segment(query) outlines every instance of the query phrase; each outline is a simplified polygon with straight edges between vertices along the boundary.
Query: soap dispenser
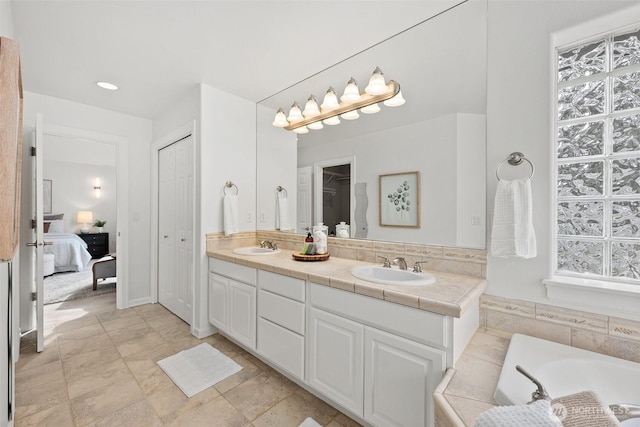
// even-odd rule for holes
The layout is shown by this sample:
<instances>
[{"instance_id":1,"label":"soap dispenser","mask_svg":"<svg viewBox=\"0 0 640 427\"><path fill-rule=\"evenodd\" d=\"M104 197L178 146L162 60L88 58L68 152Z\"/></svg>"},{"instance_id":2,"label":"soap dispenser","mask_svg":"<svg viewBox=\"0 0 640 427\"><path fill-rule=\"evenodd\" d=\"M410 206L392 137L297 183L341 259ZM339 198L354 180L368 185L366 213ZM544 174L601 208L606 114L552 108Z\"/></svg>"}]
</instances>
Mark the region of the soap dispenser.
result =
<instances>
[{"instance_id":1,"label":"soap dispenser","mask_svg":"<svg viewBox=\"0 0 640 427\"><path fill-rule=\"evenodd\" d=\"M311 232L308 232L307 236L305 239L302 254L305 255L309 254L310 248L313 244L313 238L311 234Z\"/></svg>"}]
</instances>

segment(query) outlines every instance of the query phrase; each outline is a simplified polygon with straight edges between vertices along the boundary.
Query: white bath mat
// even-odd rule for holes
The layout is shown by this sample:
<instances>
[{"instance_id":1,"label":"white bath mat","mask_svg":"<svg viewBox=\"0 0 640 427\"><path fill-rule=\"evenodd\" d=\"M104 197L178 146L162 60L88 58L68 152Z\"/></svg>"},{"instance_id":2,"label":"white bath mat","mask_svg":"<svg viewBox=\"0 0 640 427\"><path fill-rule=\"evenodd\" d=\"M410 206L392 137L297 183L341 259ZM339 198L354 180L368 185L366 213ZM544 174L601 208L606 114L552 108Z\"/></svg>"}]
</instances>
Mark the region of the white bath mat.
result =
<instances>
[{"instance_id":1,"label":"white bath mat","mask_svg":"<svg viewBox=\"0 0 640 427\"><path fill-rule=\"evenodd\" d=\"M156 362L181 390L190 398L194 395L217 383L242 369L242 367L213 347L207 343L203 343L188 350L183 351Z\"/></svg>"},{"instance_id":2,"label":"white bath mat","mask_svg":"<svg viewBox=\"0 0 640 427\"><path fill-rule=\"evenodd\" d=\"M323 427L318 423L312 418L308 417L298 426L301 427Z\"/></svg>"}]
</instances>

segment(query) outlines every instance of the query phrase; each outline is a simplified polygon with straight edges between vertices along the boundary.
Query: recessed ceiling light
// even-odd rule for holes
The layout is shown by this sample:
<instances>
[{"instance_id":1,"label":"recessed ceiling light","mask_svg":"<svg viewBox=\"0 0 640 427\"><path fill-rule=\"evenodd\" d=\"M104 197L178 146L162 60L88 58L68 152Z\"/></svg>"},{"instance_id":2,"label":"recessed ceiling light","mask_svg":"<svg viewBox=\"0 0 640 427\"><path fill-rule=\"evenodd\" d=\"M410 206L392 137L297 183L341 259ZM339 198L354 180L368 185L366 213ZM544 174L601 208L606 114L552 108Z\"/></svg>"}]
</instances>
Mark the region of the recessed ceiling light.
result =
<instances>
[{"instance_id":1,"label":"recessed ceiling light","mask_svg":"<svg viewBox=\"0 0 640 427\"><path fill-rule=\"evenodd\" d=\"M107 82L100 81L96 83L99 87L109 90L116 91L114 90L118 90L118 86L117 86L114 84Z\"/></svg>"}]
</instances>

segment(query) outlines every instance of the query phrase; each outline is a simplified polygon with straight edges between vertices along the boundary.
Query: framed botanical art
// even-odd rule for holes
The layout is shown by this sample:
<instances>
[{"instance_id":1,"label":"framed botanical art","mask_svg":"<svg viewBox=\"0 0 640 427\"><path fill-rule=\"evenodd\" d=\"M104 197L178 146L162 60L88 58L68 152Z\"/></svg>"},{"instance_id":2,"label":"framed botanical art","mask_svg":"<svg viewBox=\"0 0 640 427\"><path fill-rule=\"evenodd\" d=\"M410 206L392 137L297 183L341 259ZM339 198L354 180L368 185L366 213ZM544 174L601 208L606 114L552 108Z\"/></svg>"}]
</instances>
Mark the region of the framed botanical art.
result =
<instances>
[{"instance_id":1,"label":"framed botanical art","mask_svg":"<svg viewBox=\"0 0 640 427\"><path fill-rule=\"evenodd\" d=\"M420 173L416 171L414 172L409 172L379 175L379 216L380 226L420 228Z\"/></svg>"}]
</instances>

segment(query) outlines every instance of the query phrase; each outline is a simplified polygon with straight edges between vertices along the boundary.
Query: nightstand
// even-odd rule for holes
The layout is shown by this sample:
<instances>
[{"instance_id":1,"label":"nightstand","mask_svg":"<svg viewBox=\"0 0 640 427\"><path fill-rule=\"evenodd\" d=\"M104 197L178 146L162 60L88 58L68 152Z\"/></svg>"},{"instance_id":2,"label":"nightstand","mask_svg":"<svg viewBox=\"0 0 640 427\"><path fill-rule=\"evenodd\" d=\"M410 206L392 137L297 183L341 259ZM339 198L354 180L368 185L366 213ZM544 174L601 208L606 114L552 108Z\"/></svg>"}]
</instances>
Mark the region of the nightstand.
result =
<instances>
[{"instance_id":1,"label":"nightstand","mask_svg":"<svg viewBox=\"0 0 640 427\"><path fill-rule=\"evenodd\" d=\"M79 237L87 243L88 247L88 251L91 255L93 259L102 257L109 253L109 233L87 233L85 234L78 234Z\"/></svg>"}]
</instances>

